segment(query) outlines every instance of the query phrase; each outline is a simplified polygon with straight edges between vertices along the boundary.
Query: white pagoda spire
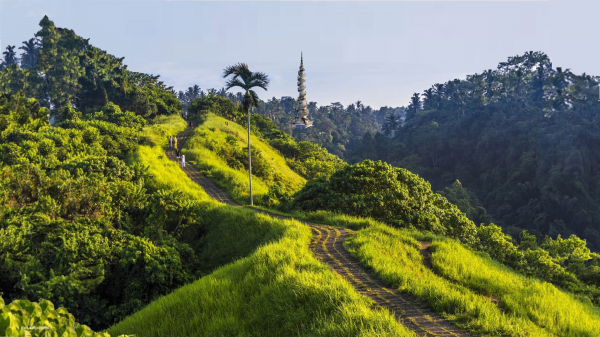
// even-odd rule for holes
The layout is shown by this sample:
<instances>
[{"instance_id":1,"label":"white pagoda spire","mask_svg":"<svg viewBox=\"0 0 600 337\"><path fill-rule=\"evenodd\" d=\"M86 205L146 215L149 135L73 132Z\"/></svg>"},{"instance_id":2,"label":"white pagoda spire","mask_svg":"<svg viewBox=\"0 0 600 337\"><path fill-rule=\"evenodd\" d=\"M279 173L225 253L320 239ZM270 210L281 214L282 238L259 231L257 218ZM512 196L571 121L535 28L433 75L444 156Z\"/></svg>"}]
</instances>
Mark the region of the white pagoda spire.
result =
<instances>
[{"instance_id":1,"label":"white pagoda spire","mask_svg":"<svg viewBox=\"0 0 600 337\"><path fill-rule=\"evenodd\" d=\"M306 94L305 89L306 89L305 82L305 76L303 64L303 57L301 52L301 62L300 67L298 73L298 88L299 96L297 100L296 105L294 108L298 114L292 123L298 128L307 128L312 126L312 122L307 117L309 112L307 108Z\"/></svg>"}]
</instances>

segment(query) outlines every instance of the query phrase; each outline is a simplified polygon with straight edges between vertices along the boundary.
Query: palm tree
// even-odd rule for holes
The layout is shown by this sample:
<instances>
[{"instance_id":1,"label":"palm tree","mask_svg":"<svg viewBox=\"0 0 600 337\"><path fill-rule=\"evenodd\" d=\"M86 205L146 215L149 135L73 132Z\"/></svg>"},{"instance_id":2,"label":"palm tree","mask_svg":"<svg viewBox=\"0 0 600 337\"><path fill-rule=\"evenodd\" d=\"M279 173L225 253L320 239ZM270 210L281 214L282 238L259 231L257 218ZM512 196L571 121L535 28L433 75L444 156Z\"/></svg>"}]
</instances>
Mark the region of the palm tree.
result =
<instances>
[{"instance_id":1,"label":"palm tree","mask_svg":"<svg viewBox=\"0 0 600 337\"><path fill-rule=\"evenodd\" d=\"M234 87L239 87L245 91L244 99L242 105L246 108L248 116L248 150L249 172L250 201L250 205L253 205L253 201L251 175L251 150L250 127L250 116L253 105L258 107L259 99L256 93L252 88L259 87L266 91L269 83L269 80L267 75L261 72L253 72L249 70L248 65L241 63L233 66L230 66L224 69L223 78L233 75L235 75L227 81L225 90L228 90Z\"/></svg>"},{"instance_id":2,"label":"palm tree","mask_svg":"<svg viewBox=\"0 0 600 337\"><path fill-rule=\"evenodd\" d=\"M400 121L398 116L394 113L390 113L386 116L386 120L383 126L383 132L386 136L391 137L397 130L400 126Z\"/></svg>"},{"instance_id":3,"label":"palm tree","mask_svg":"<svg viewBox=\"0 0 600 337\"><path fill-rule=\"evenodd\" d=\"M428 110L433 109L433 102L435 94L432 87L429 89L425 90L423 96L424 97L423 106L424 110Z\"/></svg>"},{"instance_id":4,"label":"palm tree","mask_svg":"<svg viewBox=\"0 0 600 337\"><path fill-rule=\"evenodd\" d=\"M41 47L41 45L37 36L36 38L32 38L27 41L23 41L23 46L18 48L23 50L22 57L22 62L21 66L24 68L34 68L37 62L38 52Z\"/></svg>"},{"instance_id":5,"label":"palm tree","mask_svg":"<svg viewBox=\"0 0 600 337\"><path fill-rule=\"evenodd\" d=\"M192 93L193 97L192 100L193 100L199 97L200 95L201 88L197 85L194 85L192 88Z\"/></svg>"},{"instance_id":6,"label":"palm tree","mask_svg":"<svg viewBox=\"0 0 600 337\"><path fill-rule=\"evenodd\" d=\"M14 50L17 47L8 45L6 49L8 51L3 52L4 57L3 66L7 66L18 63L18 59Z\"/></svg>"}]
</instances>

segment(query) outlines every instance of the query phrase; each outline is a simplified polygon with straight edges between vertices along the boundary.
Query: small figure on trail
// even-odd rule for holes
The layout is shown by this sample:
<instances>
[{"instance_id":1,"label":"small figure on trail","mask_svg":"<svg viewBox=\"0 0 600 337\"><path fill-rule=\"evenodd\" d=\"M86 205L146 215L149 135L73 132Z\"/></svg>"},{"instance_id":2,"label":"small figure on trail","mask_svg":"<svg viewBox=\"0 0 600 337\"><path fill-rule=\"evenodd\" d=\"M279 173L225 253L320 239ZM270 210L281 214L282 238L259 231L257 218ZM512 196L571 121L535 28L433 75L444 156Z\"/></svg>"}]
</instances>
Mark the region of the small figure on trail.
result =
<instances>
[{"instance_id":1,"label":"small figure on trail","mask_svg":"<svg viewBox=\"0 0 600 337\"><path fill-rule=\"evenodd\" d=\"M176 149L175 151L176 161L178 165L180 162L180 153L179 149Z\"/></svg>"},{"instance_id":2,"label":"small figure on trail","mask_svg":"<svg viewBox=\"0 0 600 337\"><path fill-rule=\"evenodd\" d=\"M177 139L178 138L174 137L174 146L177 150Z\"/></svg>"},{"instance_id":3,"label":"small figure on trail","mask_svg":"<svg viewBox=\"0 0 600 337\"><path fill-rule=\"evenodd\" d=\"M181 167L184 168L185 166L185 155L183 154L181 154Z\"/></svg>"},{"instance_id":4,"label":"small figure on trail","mask_svg":"<svg viewBox=\"0 0 600 337\"><path fill-rule=\"evenodd\" d=\"M173 147L173 138L174 137L170 136L169 141L169 148L172 149Z\"/></svg>"}]
</instances>

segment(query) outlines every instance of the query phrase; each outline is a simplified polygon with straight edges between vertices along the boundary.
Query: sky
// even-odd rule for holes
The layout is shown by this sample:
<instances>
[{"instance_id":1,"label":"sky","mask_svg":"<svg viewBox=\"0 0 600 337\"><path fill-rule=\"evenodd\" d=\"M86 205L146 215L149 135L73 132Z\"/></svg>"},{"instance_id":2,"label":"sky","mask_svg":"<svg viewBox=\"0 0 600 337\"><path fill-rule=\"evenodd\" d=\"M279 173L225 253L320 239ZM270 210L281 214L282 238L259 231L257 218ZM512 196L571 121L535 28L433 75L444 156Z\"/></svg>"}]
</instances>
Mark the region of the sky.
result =
<instances>
[{"instance_id":1,"label":"sky","mask_svg":"<svg viewBox=\"0 0 600 337\"><path fill-rule=\"evenodd\" d=\"M40 29L39 22L46 14L59 27L71 28L80 36L90 39L90 43L124 60L130 70L161 75L162 81L180 91L197 83L203 89L224 87L223 68L241 62L248 63L250 70L265 72L271 81L267 92L259 88L257 92L263 100L284 96L298 97L296 78L302 51L306 73L307 99L324 106L337 101L345 105L359 101L376 109L382 106L405 106L414 92L422 92L433 85L495 68L509 57L529 51L542 51L549 55L554 65L569 69L578 74L600 75L600 29L596 18L600 11L600 0L506 1L386 1L372 2L350 1L239 1L209 1L45 0L0 0L0 47L3 51L7 45L20 45Z\"/></svg>"}]
</instances>

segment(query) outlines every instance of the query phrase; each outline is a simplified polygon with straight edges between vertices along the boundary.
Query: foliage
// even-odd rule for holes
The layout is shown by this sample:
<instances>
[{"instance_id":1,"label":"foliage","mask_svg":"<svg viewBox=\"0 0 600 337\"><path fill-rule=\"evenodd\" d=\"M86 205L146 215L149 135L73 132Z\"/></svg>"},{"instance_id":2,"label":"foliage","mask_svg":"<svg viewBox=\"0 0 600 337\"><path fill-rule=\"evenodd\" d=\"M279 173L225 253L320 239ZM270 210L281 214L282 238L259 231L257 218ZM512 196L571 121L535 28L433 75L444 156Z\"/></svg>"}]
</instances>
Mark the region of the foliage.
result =
<instances>
[{"instance_id":1,"label":"foliage","mask_svg":"<svg viewBox=\"0 0 600 337\"><path fill-rule=\"evenodd\" d=\"M310 113L309 118L314 121L315 127L302 130L293 128L290 122L297 113L294 108L295 104L295 98L285 96L278 99L274 97L265 101L258 99L253 114L264 116L271 120L282 132L292 136L295 141L299 143L305 141L318 144L332 154L353 162L362 160L354 155L354 151L361 145L361 140L367 131L375 137L384 137L378 130L392 135L397 126L402 123L406 112L404 107L391 108L386 106L379 109L374 109L369 106L364 106L361 101L344 106L338 101L325 106L317 106L317 102L309 102L307 107ZM244 94L239 92L234 94L222 88L218 90L213 88L209 89L205 92L196 85L178 93L178 97L184 106L188 106L194 99L211 94L225 98L241 105L244 101ZM379 156L387 155L388 148L377 148ZM386 121L394 121L391 128ZM246 123L241 118L240 123Z\"/></svg>"},{"instance_id":2,"label":"foliage","mask_svg":"<svg viewBox=\"0 0 600 337\"><path fill-rule=\"evenodd\" d=\"M48 125L47 109L41 107L35 99L28 99L18 94L0 95L0 287L8 298L36 299L43 297L69 309L84 323L97 328L105 327L139 309L156 298L194 279L197 275L198 259L190 246L176 240L183 230L198 225L199 204L175 191L147 190L144 183L152 172L137 164L126 165L124 161L139 146L139 142L152 137L142 137L141 127L147 123L144 119L131 113L122 113L116 105L109 103L106 110L85 121L68 119L52 127Z\"/></svg>"},{"instance_id":3,"label":"foliage","mask_svg":"<svg viewBox=\"0 0 600 337\"><path fill-rule=\"evenodd\" d=\"M192 335L209 336L217 335L280 336L298 335L351 336L414 336L387 312L373 308L370 302L353 289L347 282L337 276L327 267L314 258L308 248L311 236L310 229L296 221L274 219L251 211L223 206L214 210L214 215L226 220L223 226L215 222L209 231L218 230L206 244L208 250L216 250L216 254L209 255L219 259L229 250L230 243L236 245L232 252L241 249L251 254L217 270L213 273L162 298L107 330L113 336L123 333L133 333L137 335L184 336ZM229 221L243 217L259 220L257 221ZM264 239L258 239L266 233ZM165 316L165 312L173 313Z\"/></svg>"},{"instance_id":4,"label":"foliage","mask_svg":"<svg viewBox=\"0 0 600 337\"><path fill-rule=\"evenodd\" d=\"M196 163L197 167L213 180L239 202L246 203L249 197L247 162L247 145L246 130L238 124L229 121L221 117L209 114L205 122L198 127L187 141L183 150L188 162L192 161ZM277 202L273 198L279 193L285 195L298 191L306 181L290 168L282 156L258 136L252 135L253 192L257 203L262 205L273 204ZM272 186L271 197L268 195L270 186ZM277 187L281 191L276 191Z\"/></svg>"},{"instance_id":5,"label":"foliage","mask_svg":"<svg viewBox=\"0 0 600 337\"><path fill-rule=\"evenodd\" d=\"M511 312L514 316L525 317L554 335L559 336L595 336L600 329L600 312L590 304L579 300L574 296L558 289L550 284L520 275L490 259L479 255L450 240L440 240L433 243L432 248L432 264L435 272L452 281L484 294L498 299L506 312Z\"/></svg>"},{"instance_id":6,"label":"foliage","mask_svg":"<svg viewBox=\"0 0 600 337\"><path fill-rule=\"evenodd\" d=\"M328 176L345 165L345 162L340 159L336 156L331 154L324 148L317 144L306 141L302 141L298 143L290 136L281 130L268 118L262 115L256 114L251 115L251 126L252 132L259 135L282 154L286 159L287 164L295 171L307 179L312 179L321 175ZM239 122L242 126L247 127L247 123L244 118Z\"/></svg>"},{"instance_id":7,"label":"foliage","mask_svg":"<svg viewBox=\"0 0 600 337\"><path fill-rule=\"evenodd\" d=\"M384 153L377 152L376 159L387 161L395 166L404 167L428 180L436 191L448 186L458 179L464 188L478 198L495 222L516 238L524 228L540 239L547 235L551 237L576 235L584 239L592 250L600 251L600 178L596 168L600 162L598 152L600 128L598 89L599 77L585 74L577 75L568 70L553 66L548 56L540 52L526 52L499 64L497 68L444 83L437 83L425 91L421 102L413 106L418 108L390 133L394 138L375 138L375 147L393 149Z\"/></svg>"},{"instance_id":8,"label":"foliage","mask_svg":"<svg viewBox=\"0 0 600 337\"><path fill-rule=\"evenodd\" d=\"M471 244L476 243L476 229L474 224L460 212L457 207L451 204L442 196L432 193L429 184L421 178L404 169L392 167L385 163L366 160L361 163L347 166L332 174L329 178L323 177L309 181L303 189L295 195L293 201L289 203L288 208L311 211L320 210L334 211L356 216L367 216L400 227L412 228L431 231L457 238L466 243Z\"/></svg>"},{"instance_id":9,"label":"foliage","mask_svg":"<svg viewBox=\"0 0 600 337\"><path fill-rule=\"evenodd\" d=\"M209 94L193 100L187 110L191 118L204 117L210 112L218 116L234 121L238 120L246 114L241 110L241 106L226 98L218 96L213 93L209 93Z\"/></svg>"},{"instance_id":10,"label":"foliage","mask_svg":"<svg viewBox=\"0 0 600 337\"><path fill-rule=\"evenodd\" d=\"M477 224L488 224L493 222L492 218L483 207L477 198L474 193L464 188L460 182L457 180L453 183L438 193L443 196L451 203L455 205L472 221Z\"/></svg>"},{"instance_id":11,"label":"foliage","mask_svg":"<svg viewBox=\"0 0 600 337\"><path fill-rule=\"evenodd\" d=\"M68 113L76 110L84 115L99 111L111 101L125 111L130 111L137 115L147 118L178 113L181 109L181 103L168 87L155 76L129 71L123 63L123 58L118 58L89 44L88 40L78 36L70 29L58 28L45 16L40 23L41 29L35 36L41 40L41 49L38 42L31 41L25 43L25 54L22 61L22 70L15 63L0 70L0 94L7 93L16 94L20 89L29 97L36 98L42 106L49 108L52 114L62 119L75 117Z\"/></svg>"},{"instance_id":12,"label":"foliage","mask_svg":"<svg viewBox=\"0 0 600 337\"><path fill-rule=\"evenodd\" d=\"M547 236L539 247L534 236L524 231L521 237L521 245L515 245L511 237L503 233L500 227L491 224L479 226L478 231L479 244L475 248L486 253L495 260L529 276L535 276L542 280L551 282L573 292L587 297L596 305L600 304L600 291L596 282L590 279L590 275L597 275L597 265L600 260L600 255L591 252L584 241L573 235L567 239L563 239L559 236L555 241Z\"/></svg>"},{"instance_id":13,"label":"foliage","mask_svg":"<svg viewBox=\"0 0 600 337\"><path fill-rule=\"evenodd\" d=\"M375 272L378 277L388 284L419 299L436 312L453 323L474 333L489 336L554 336L551 332L537 326L529 317L508 311L503 311L488 298L481 295L477 291L457 282L453 282L435 273L423 264L423 258L419 252L420 246L412 233L379 224L361 230L346 239L345 243L349 251L363 264ZM470 256L460 255L459 258L449 259L447 263L452 265L467 264L471 262ZM545 307L540 307L537 315L550 317L553 312ZM502 276L506 278L513 277L507 270ZM533 300L526 297L518 300ZM577 312L572 315L584 314Z\"/></svg>"},{"instance_id":14,"label":"foliage","mask_svg":"<svg viewBox=\"0 0 600 337\"><path fill-rule=\"evenodd\" d=\"M108 333L95 333L88 327L75 322L75 317L62 307L55 309L52 302L42 299L38 302L32 302L25 300L16 300L6 306L1 296L0 298L0 309L2 314L0 317L0 333L4 336L24 336L39 337L54 336L77 337L108 337Z\"/></svg>"}]
</instances>

